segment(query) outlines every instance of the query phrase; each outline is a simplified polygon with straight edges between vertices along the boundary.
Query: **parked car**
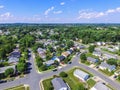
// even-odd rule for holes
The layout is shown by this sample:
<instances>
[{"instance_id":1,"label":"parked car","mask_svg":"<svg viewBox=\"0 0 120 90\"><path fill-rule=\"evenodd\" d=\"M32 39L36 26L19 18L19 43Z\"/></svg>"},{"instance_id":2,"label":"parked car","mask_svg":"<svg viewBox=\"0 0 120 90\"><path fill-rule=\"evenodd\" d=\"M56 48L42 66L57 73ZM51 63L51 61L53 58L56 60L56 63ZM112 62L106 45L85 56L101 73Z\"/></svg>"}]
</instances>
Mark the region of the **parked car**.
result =
<instances>
[{"instance_id":1,"label":"parked car","mask_svg":"<svg viewBox=\"0 0 120 90\"><path fill-rule=\"evenodd\" d=\"M54 72L58 70L56 69L51 70Z\"/></svg>"},{"instance_id":2,"label":"parked car","mask_svg":"<svg viewBox=\"0 0 120 90\"><path fill-rule=\"evenodd\" d=\"M67 63L69 64L73 63L71 62L71 61Z\"/></svg>"},{"instance_id":3,"label":"parked car","mask_svg":"<svg viewBox=\"0 0 120 90\"><path fill-rule=\"evenodd\" d=\"M117 76L115 74L113 78L117 78Z\"/></svg>"},{"instance_id":4,"label":"parked car","mask_svg":"<svg viewBox=\"0 0 120 90\"><path fill-rule=\"evenodd\" d=\"M3 83L8 82L5 80L0 80L0 84Z\"/></svg>"}]
</instances>

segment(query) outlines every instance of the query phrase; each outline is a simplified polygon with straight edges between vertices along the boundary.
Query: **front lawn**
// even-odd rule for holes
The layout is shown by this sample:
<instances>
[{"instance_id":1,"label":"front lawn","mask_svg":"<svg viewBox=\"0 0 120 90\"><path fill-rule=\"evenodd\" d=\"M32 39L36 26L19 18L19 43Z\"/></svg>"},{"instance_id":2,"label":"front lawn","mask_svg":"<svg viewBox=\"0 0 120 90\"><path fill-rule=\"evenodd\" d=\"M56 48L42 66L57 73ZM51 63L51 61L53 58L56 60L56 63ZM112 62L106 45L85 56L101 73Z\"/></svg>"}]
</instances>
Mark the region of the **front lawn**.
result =
<instances>
[{"instance_id":1,"label":"front lawn","mask_svg":"<svg viewBox=\"0 0 120 90\"><path fill-rule=\"evenodd\" d=\"M114 71L110 72L107 70L103 70L99 69L99 71L100 71L106 75L111 76L115 73L113 72Z\"/></svg>"},{"instance_id":2,"label":"front lawn","mask_svg":"<svg viewBox=\"0 0 120 90\"><path fill-rule=\"evenodd\" d=\"M93 87L94 86L96 82L92 79L89 79L87 82L89 86L89 88Z\"/></svg>"},{"instance_id":3,"label":"front lawn","mask_svg":"<svg viewBox=\"0 0 120 90\"><path fill-rule=\"evenodd\" d=\"M19 85L21 86L18 86L6 89L4 90L30 90L29 87L30 86Z\"/></svg>"},{"instance_id":4,"label":"front lawn","mask_svg":"<svg viewBox=\"0 0 120 90\"><path fill-rule=\"evenodd\" d=\"M73 71L76 69L73 69L67 72L68 76L68 77L62 79L64 79L67 84L68 82L69 87L70 85L71 90L80 90L84 90L84 83L83 83L77 78L73 75ZM80 88L81 88L82 89L80 89Z\"/></svg>"},{"instance_id":5,"label":"front lawn","mask_svg":"<svg viewBox=\"0 0 120 90\"><path fill-rule=\"evenodd\" d=\"M54 78L49 78L51 79L47 79L42 82L44 89L45 90L51 90L52 87L53 89L53 86L51 82L51 80Z\"/></svg>"},{"instance_id":6,"label":"front lawn","mask_svg":"<svg viewBox=\"0 0 120 90\"><path fill-rule=\"evenodd\" d=\"M95 81L91 79L87 81L87 83L83 82L74 76L73 74L74 70L79 69L89 74L91 78L93 75L87 71L86 71L84 69L81 69L82 68L77 67L67 72L66 72L68 75L67 77L63 77L63 80L69 85L70 88L71 88L71 90L87 90L85 88L89 88L92 87L95 84ZM53 85L52 84L51 81L53 78L47 79L47 80L45 80L42 82L43 83L44 90L53 90ZM86 86L89 86L89 87ZM90 84L88 85L88 84ZM62 77L61 77L62 78Z\"/></svg>"}]
</instances>

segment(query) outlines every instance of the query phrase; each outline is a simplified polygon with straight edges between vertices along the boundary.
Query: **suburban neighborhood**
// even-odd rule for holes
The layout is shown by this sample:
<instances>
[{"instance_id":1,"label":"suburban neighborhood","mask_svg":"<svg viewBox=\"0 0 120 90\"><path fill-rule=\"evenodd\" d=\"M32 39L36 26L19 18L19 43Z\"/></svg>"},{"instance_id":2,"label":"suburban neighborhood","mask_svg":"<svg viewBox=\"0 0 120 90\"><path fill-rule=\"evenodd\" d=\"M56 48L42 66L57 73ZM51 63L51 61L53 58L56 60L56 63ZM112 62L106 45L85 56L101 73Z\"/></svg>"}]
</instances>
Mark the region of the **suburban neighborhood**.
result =
<instances>
[{"instance_id":1,"label":"suburban neighborhood","mask_svg":"<svg viewBox=\"0 0 120 90\"><path fill-rule=\"evenodd\" d=\"M13 31L9 30L9 28L15 29L11 26L5 28L8 28L6 31L7 31L11 41L9 43L8 37L5 33L4 35L2 28L5 25L1 26L1 33L0 39L3 43L0 44L2 48L0 50L0 90L11 90L11 88L22 88L26 88L23 90L103 90L119 90L120 88L120 43L118 42L112 43L114 42L104 42L106 41L98 42L90 42L86 44L82 39L75 38L71 39L67 36L61 37L58 36L63 34L64 28L68 28L69 30L69 27L65 26L61 26L64 27L63 30L59 31L58 24L53 27L47 25L52 28L50 29L49 29L45 26L33 26L38 29L32 31L30 30L28 35L19 36L19 34L14 34L13 36L13 33L17 32L17 30ZM79 25L75 27L72 25L70 26L75 28L78 27L86 27L84 26ZM29 25L24 27L24 23L22 28L29 27L31 27ZM38 30L39 28L45 29L47 30ZM6 41L4 41L4 38L6 38ZM6 45L8 46L4 46L4 42ZM25 29L25 33L26 31L28 29ZM17 38L20 37L22 38Z\"/></svg>"}]
</instances>

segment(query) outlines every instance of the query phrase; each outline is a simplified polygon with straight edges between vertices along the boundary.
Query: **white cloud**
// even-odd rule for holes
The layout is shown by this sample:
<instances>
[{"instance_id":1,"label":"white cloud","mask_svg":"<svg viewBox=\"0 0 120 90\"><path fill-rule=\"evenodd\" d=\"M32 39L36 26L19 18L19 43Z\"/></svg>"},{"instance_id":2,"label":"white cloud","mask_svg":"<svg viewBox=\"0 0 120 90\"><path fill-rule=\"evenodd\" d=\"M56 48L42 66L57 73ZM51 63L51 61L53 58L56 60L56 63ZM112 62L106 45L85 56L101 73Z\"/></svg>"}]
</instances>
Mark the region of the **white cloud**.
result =
<instances>
[{"instance_id":1,"label":"white cloud","mask_svg":"<svg viewBox=\"0 0 120 90\"><path fill-rule=\"evenodd\" d=\"M52 13L57 14L61 14L63 12L61 11L55 11Z\"/></svg>"},{"instance_id":2,"label":"white cloud","mask_svg":"<svg viewBox=\"0 0 120 90\"><path fill-rule=\"evenodd\" d=\"M0 9L4 8L4 6L2 5L0 5Z\"/></svg>"},{"instance_id":3,"label":"white cloud","mask_svg":"<svg viewBox=\"0 0 120 90\"><path fill-rule=\"evenodd\" d=\"M79 15L78 19L85 19L98 18L104 16L106 16L113 13L117 13L120 12L120 7L113 9L109 9L103 12L99 12L88 10L83 10L79 11Z\"/></svg>"},{"instance_id":4,"label":"white cloud","mask_svg":"<svg viewBox=\"0 0 120 90\"><path fill-rule=\"evenodd\" d=\"M46 15L46 17L49 13L50 12L54 10L54 6L53 6L49 8L45 11L44 15Z\"/></svg>"},{"instance_id":5,"label":"white cloud","mask_svg":"<svg viewBox=\"0 0 120 90\"><path fill-rule=\"evenodd\" d=\"M60 5L64 5L65 3L66 2L61 2Z\"/></svg>"},{"instance_id":6,"label":"white cloud","mask_svg":"<svg viewBox=\"0 0 120 90\"><path fill-rule=\"evenodd\" d=\"M5 18L13 17L13 16L10 12L6 12L6 13L0 15L0 17Z\"/></svg>"}]
</instances>

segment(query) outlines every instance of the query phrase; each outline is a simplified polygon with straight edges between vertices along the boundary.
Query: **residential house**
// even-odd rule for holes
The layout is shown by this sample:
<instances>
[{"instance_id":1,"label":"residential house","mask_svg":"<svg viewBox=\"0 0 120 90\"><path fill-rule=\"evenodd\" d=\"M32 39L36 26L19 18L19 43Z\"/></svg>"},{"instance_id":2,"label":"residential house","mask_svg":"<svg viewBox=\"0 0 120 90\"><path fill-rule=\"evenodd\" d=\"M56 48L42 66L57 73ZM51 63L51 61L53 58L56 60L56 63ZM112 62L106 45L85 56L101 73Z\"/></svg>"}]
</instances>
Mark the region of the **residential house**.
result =
<instances>
[{"instance_id":1,"label":"residential house","mask_svg":"<svg viewBox=\"0 0 120 90\"><path fill-rule=\"evenodd\" d=\"M57 59L58 62L60 62L64 60L66 58L63 56L59 56Z\"/></svg>"},{"instance_id":2,"label":"residential house","mask_svg":"<svg viewBox=\"0 0 120 90\"><path fill-rule=\"evenodd\" d=\"M13 64L17 64L19 62L19 58L15 57L9 57L8 62L9 63Z\"/></svg>"},{"instance_id":3,"label":"residential house","mask_svg":"<svg viewBox=\"0 0 120 90\"><path fill-rule=\"evenodd\" d=\"M89 63L94 63L98 62L98 59L93 58L91 57L87 57L87 61L91 62Z\"/></svg>"},{"instance_id":4,"label":"residential house","mask_svg":"<svg viewBox=\"0 0 120 90\"><path fill-rule=\"evenodd\" d=\"M13 57L20 58L21 55L19 51L13 51L10 55L10 57Z\"/></svg>"},{"instance_id":5,"label":"residential house","mask_svg":"<svg viewBox=\"0 0 120 90\"><path fill-rule=\"evenodd\" d=\"M86 47L83 45L79 45L78 44L77 49L84 49Z\"/></svg>"},{"instance_id":6,"label":"residential house","mask_svg":"<svg viewBox=\"0 0 120 90\"><path fill-rule=\"evenodd\" d=\"M66 83L60 78L53 78L55 79L51 79L53 80L51 81L54 88L54 90L69 90L69 89Z\"/></svg>"},{"instance_id":7,"label":"residential house","mask_svg":"<svg viewBox=\"0 0 120 90\"><path fill-rule=\"evenodd\" d=\"M16 66L15 68L15 65L13 65L11 66L1 67L0 70L0 74L4 73L6 69L7 70L9 68L13 68L15 71Z\"/></svg>"},{"instance_id":8,"label":"residential house","mask_svg":"<svg viewBox=\"0 0 120 90\"><path fill-rule=\"evenodd\" d=\"M114 65L110 65L106 63L102 62L101 63L99 66L100 69L104 70L108 69L109 73L110 72L116 69L116 66Z\"/></svg>"},{"instance_id":9,"label":"residential house","mask_svg":"<svg viewBox=\"0 0 120 90\"><path fill-rule=\"evenodd\" d=\"M107 44L104 42L96 42L96 45L100 46L105 45Z\"/></svg>"},{"instance_id":10,"label":"residential house","mask_svg":"<svg viewBox=\"0 0 120 90\"><path fill-rule=\"evenodd\" d=\"M87 73L82 71L78 69L76 69L73 74L74 74L74 76L78 78L84 82L89 78L89 74L87 74Z\"/></svg>"},{"instance_id":11,"label":"residential house","mask_svg":"<svg viewBox=\"0 0 120 90\"><path fill-rule=\"evenodd\" d=\"M109 54L103 54L103 58L108 60L109 59L114 58L112 59L117 59L117 56Z\"/></svg>"},{"instance_id":12,"label":"residential house","mask_svg":"<svg viewBox=\"0 0 120 90\"><path fill-rule=\"evenodd\" d=\"M67 57L70 55L69 52L65 51L67 52L63 52L62 55L62 56Z\"/></svg>"},{"instance_id":13,"label":"residential house","mask_svg":"<svg viewBox=\"0 0 120 90\"><path fill-rule=\"evenodd\" d=\"M101 82L97 82L90 90L112 90L109 88Z\"/></svg>"},{"instance_id":14,"label":"residential house","mask_svg":"<svg viewBox=\"0 0 120 90\"><path fill-rule=\"evenodd\" d=\"M100 57L102 56L102 53L99 51L95 51L94 50L93 55Z\"/></svg>"},{"instance_id":15,"label":"residential house","mask_svg":"<svg viewBox=\"0 0 120 90\"><path fill-rule=\"evenodd\" d=\"M41 48L38 48L37 50L41 58L44 58L42 59L46 58L46 50Z\"/></svg>"},{"instance_id":16,"label":"residential house","mask_svg":"<svg viewBox=\"0 0 120 90\"><path fill-rule=\"evenodd\" d=\"M118 51L114 48L107 48L108 51L114 52Z\"/></svg>"},{"instance_id":17,"label":"residential house","mask_svg":"<svg viewBox=\"0 0 120 90\"><path fill-rule=\"evenodd\" d=\"M73 52L73 50L68 50L67 53L72 54Z\"/></svg>"},{"instance_id":18,"label":"residential house","mask_svg":"<svg viewBox=\"0 0 120 90\"><path fill-rule=\"evenodd\" d=\"M44 64L48 66L52 65L53 63L54 65L54 60L50 60L43 63Z\"/></svg>"},{"instance_id":19,"label":"residential house","mask_svg":"<svg viewBox=\"0 0 120 90\"><path fill-rule=\"evenodd\" d=\"M8 63L17 64L21 55L18 49L16 49L12 52L11 52L9 57L8 58Z\"/></svg>"}]
</instances>

